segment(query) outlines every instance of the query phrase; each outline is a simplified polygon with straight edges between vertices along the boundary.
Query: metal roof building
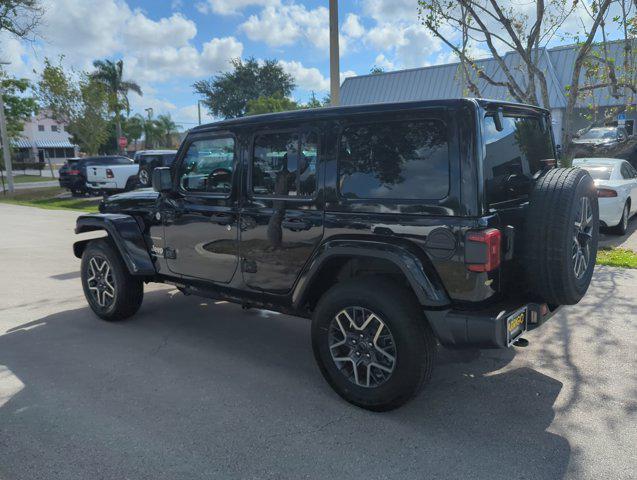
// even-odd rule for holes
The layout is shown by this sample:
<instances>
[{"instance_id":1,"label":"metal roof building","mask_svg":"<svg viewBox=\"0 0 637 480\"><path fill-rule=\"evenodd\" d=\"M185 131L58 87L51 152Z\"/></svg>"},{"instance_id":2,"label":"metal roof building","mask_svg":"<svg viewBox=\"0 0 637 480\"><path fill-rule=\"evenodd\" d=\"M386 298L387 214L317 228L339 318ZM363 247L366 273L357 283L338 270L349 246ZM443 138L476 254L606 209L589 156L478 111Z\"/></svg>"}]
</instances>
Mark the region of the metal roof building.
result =
<instances>
[{"instance_id":1,"label":"metal roof building","mask_svg":"<svg viewBox=\"0 0 637 480\"><path fill-rule=\"evenodd\" d=\"M448 64L346 78L341 86L340 97L342 105L456 98L470 96L463 85L461 63ZM539 50L539 66L545 72L555 132L561 132L563 111L567 104L566 87L570 82L578 49L573 45L547 49L543 48ZM592 103L600 107L607 107L625 104L625 100L612 97L608 88L593 91L592 96L586 96L580 99L578 106L583 107ZM483 98L513 101L506 87L494 86L472 74L472 80L478 87ZM506 81L505 76L494 58L475 61L489 76L497 81ZM519 56L512 51L503 56L509 70L521 85L525 85ZM611 58L616 58L616 63L620 64L623 57L624 41L607 43ZM542 97L538 87L537 95L541 102Z\"/></svg>"}]
</instances>

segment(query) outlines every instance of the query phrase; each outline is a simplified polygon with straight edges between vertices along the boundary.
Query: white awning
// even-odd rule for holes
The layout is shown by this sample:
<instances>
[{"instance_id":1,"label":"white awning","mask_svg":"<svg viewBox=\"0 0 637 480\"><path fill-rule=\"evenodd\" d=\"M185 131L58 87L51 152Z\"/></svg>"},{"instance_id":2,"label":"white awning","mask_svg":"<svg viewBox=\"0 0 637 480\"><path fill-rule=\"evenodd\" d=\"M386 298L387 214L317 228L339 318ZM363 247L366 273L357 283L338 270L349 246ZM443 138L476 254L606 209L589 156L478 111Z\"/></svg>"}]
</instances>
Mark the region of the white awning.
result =
<instances>
[{"instance_id":1,"label":"white awning","mask_svg":"<svg viewBox=\"0 0 637 480\"><path fill-rule=\"evenodd\" d=\"M39 148L74 148L75 146L67 140L36 140L36 146Z\"/></svg>"},{"instance_id":2,"label":"white awning","mask_svg":"<svg viewBox=\"0 0 637 480\"><path fill-rule=\"evenodd\" d=\"M22 148L20 149L27 148L31 148L32 146L31 142L29 140L25 139L13 139L11 142L14 148Z\"/></svg>"}]
</instances>

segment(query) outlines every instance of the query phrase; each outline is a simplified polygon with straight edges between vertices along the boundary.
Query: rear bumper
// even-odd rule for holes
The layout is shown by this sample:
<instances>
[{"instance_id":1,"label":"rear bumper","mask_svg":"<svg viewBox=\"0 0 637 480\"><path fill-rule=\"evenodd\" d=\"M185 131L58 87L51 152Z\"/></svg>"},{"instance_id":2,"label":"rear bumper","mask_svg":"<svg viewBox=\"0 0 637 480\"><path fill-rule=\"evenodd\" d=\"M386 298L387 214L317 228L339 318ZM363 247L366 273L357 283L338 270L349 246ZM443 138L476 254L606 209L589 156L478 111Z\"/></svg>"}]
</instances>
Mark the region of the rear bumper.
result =
<instances>
[{"instance_id":1,"label":"rear bumper","mask_svg":"<svg viewBox=\"0 0 637 480\"><path fill-rule=\"evenodd\" d=\"M535 329L551 318L560 307L555 305L543 315L541 304L529 303L529 304L497 310L469 311L444 310L438 311L427 311L426 316L437 338L444 346L453 347L500 348L505 348L509 346L507 336L507 318L526 305L528 312L526 331Z\"/></svg>"},{"instance_id":2,"label":"rear bumper","mask_svg":"<svg viewBox=\"0 0 637 480\"><path fill-rule=\"evenodd\" d=\"M618 197L611 197L607 198L598 198L599 210L599 218L603 225L609 227L614 227L620 223L625 203L625 199Z\"/></svg>"},{"instance_id":3,"label":"rear bumper","mask_svg":"<svg viewBox=\"0 0 637 480\"><path fill-rule=\"evenodd\" d=\"M116 182L86 182L86 188L90 190L99 191L114 191L123 190L118 187Z\"/></svg>"},{"instance_id":4,"label":"rear bumper","mask_svg":"<svg viewBox=\"0 0 637 480\"><path fill-rule=\"evenodd\" d=\"M59 178L59 183L61 188L76 189L84 189L85 187L83 179L81 178L70 176L64 176Z\"/></svg>"}]
</instances>

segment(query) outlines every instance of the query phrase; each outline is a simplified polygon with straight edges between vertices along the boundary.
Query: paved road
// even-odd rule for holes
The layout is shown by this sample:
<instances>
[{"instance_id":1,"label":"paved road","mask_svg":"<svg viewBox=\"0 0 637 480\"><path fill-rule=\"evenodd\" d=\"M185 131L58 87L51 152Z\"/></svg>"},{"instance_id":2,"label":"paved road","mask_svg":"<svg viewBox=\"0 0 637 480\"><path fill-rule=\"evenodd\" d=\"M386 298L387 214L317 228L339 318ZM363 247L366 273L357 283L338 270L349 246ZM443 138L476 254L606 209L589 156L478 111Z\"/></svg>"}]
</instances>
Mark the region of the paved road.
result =
<instances>
[{"instance_id":1,"label":"paved road","mask_svg":"<svg viewBox=\"0 0 637 480\"><path fill-rule=\"evenodd\" d=\"M637 253L637 214L630 219L627 233L622 236L611 234L602 234L600 237L600 246L607 247L614 247L630 249Z\"/></svg>"},{"instance_id":2,"label":"paved road","mask_svg":"<svg viewBox=\"0 0 637 480\"><path fill-rule=\"evenodd\" d=\"M591 291L580 305L565 309L548 324L527 336L532 345L525 349L457 353L442 350L431 384L417 399L398 411L375 415L341 401L323 381L311 357L308 321L262 311L242 311L238 306L179 295L174 289L158 286L148 289L143 307L132 321L114 324L99 321L88 311L81 294L77 260L70 255L74 214L0 204L0 479L300 479L425 479L630 479L637 470L637 347L637 271L598 268Z\"/></svg>"}]
</instances>

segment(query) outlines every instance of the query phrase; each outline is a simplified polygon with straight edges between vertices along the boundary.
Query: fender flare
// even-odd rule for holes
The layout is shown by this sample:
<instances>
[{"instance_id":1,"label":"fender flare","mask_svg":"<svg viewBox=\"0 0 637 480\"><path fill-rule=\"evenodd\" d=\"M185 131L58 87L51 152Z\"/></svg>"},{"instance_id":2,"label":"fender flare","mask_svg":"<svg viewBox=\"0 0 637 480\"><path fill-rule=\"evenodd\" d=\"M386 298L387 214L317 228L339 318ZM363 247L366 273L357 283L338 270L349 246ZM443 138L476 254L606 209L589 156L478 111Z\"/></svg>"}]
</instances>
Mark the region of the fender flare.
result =
<instances>
[{"instance_id":1,"label":"fender flare","mask_svg":"<svg viewBox=\"0 0 637 480\"><path fill-rule=\"evenodd\" d=\"M292 294L292 302L295 308L301 308L310 292L314 281L327 261L335 257L360 257L381 258L391 262L402 271L421 305L430 308L440 308L448 306L451 302L426 254L416 247L412 247L369 240L349 239L342 240L331 240L324 243L319 247L307 265L296 284Z\"/></svg>"},{"instance_id":2,"label":"fender flare","mask_svg":"<svg viewBox=\"0 0 637 480\"><path fill-rule=\"evenodd\" d=\"M140 227L135 218L130 215L120 214L88 214L77 217L75 234L100 230L105 230L113 241L129 271L133 275L147 276L156 274L156 270L150 255ZM83 252L90 240L81 240L73 244L74 255L80 259Z\"/></svg>"}]
</instances>

